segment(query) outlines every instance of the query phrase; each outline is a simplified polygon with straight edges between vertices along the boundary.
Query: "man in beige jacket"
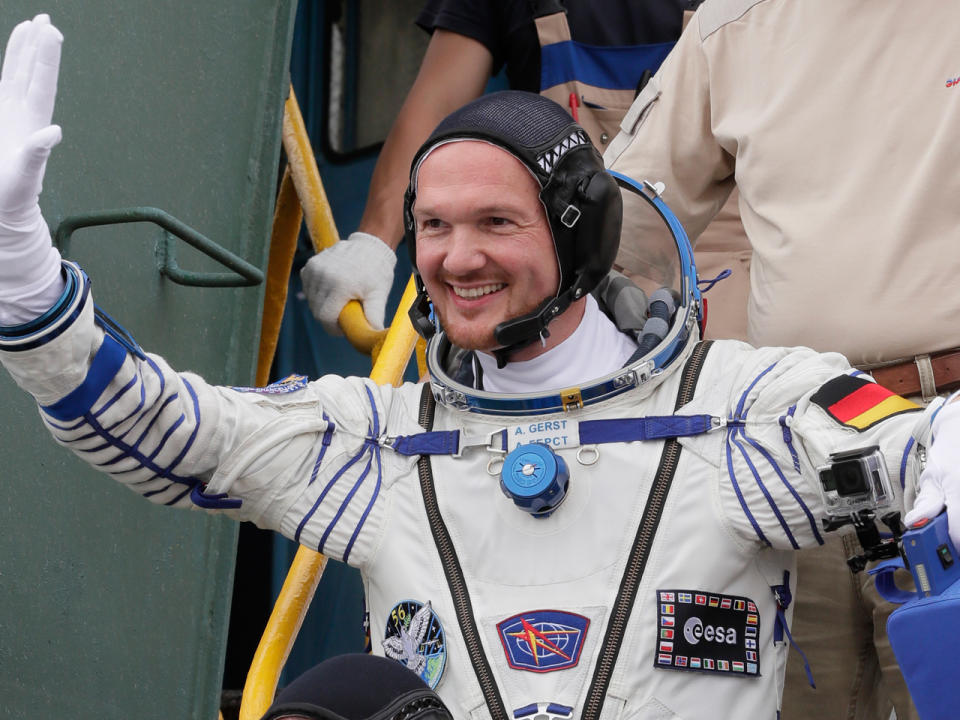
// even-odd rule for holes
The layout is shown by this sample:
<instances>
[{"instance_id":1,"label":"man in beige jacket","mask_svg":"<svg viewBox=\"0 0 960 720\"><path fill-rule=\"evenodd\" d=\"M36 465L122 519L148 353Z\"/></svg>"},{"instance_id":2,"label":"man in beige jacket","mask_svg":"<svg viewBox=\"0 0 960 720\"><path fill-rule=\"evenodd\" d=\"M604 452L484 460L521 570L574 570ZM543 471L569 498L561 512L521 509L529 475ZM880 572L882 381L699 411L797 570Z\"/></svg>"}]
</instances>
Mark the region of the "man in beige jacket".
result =
<instances>
[{"instance_id":1,"label":"man in beige jacket","mask_svg":"<svg viewBox=\"0 0 960 720\"><path fill-rule=\"evenodd\" d=\"M960 144L955 140L960 114L956 34L947 30L960 24L960 5L924 0L879 3L857 0L707 0L671 54L635 102L605 154L607 166L629 175L665 183L664 198L695 240L737 186L743 224L753 248L748 309L748 338L755 345L803 345L841 352L894 391L926 400L960 386L960 338L955 330L960 311L960 293L950 291L960 273L955 202L960 193ZM900 720L916 715L885 638L885 619L891 608L874 604L870 578L850 576L843 561L852 541L803 556L794 637L810 659L818 690L808 687L800 654L793 653L786 683L783 719L888 718L893 705ZM624 238L618 263L629 270L643 247Z\"/></svg>"}]
</instances>

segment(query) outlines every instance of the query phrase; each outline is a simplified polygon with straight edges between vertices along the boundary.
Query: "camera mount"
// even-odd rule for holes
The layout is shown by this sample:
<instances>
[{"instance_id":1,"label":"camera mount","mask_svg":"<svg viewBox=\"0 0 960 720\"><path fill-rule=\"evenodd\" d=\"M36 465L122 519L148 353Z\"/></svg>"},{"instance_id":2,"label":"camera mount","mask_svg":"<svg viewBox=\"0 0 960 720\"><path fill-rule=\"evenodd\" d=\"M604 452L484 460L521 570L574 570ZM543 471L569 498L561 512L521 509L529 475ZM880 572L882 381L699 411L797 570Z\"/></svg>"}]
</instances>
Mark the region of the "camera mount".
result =
<instances>
[{"instance_id":1,"label":"camera mount","mask_svg":"<svg viewBox=\"0 0 960 720\"><path fill-rule=\"evenodd\" d=\"M838 518L824 518L822 522L825 531L836 530L848 524L853 525L864 553L846 559L852 572L857 573L864 569L868 561L888 559L902 556L900 540L906 529L901 520L900 513L895 511L884 514L879 520L891 531L892 537L882 537L876 523L876 512L870 508L852 512L849 516Z\"/></svg>"}]
</instances>

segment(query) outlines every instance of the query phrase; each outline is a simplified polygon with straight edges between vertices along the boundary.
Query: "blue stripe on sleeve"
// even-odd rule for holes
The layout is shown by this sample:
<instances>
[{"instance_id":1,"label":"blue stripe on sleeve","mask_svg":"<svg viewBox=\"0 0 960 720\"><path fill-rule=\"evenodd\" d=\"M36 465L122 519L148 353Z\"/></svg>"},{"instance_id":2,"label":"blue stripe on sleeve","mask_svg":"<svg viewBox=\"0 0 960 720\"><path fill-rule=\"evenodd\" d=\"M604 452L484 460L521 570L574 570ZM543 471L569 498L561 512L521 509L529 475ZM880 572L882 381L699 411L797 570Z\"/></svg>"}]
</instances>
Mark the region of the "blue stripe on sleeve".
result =
<instances>
[{"instance_id":1,"label":"blue stripe on sleeve","mask_svg":"<svg viewBox=\"0 0 960 720\"><path fill-rule=\"evenodd\" d=\"M48 426L53 429L60 431L67 432L73 431L78 429L85 424L85 419L81 417L71 424L67 425L62 425L54 422L47 416L45 420ZM86 439L86 437L77 439Z\"/></svg>"},{"instance_id":2,"label":"blue stripe on sleeve","mask_svg":"<svg viewBox=\"0 0 960 720\"><path fill-rule=\"evenodd\" d=\"M817 522L812 513L806 505L796 490L786 478L773 457L769 453L766 449L753 439L747 436L741 427L740 434L756 451L760 453L773 469L781 481L796 501L806 516L810 524L814 537L821 546L824 542L817 526Z\"/></svg>"},{"instance_id":3,"label":"blue stripe on sleeve","mask_svg":"<svg viewBox=\"0 0 960 720\"><path fill-rule=\"evenodd\" d=\"M760 540L768 546L772 545L765 536L756 520L752 514L744 498L735 474L732 463L732 448L733 438L736 428L729 428L727 432L726 443L726 451L728 475L738 500L745 515L751 524L756 534Z\"/></svg>"},{"instance_id":4,"label":"blue stripe on sleeve","mask_svg":"<svg viewBox=\"0 0 960 720\"><path fill-rule=\"evenodd\" d=\"M129 390L137 383L138 375L134 374L124 387L119 390L106 402L101 407L94 415L94 417L100 417L106 412Z\"/></svg>"},{"instance_id":5,"label":"blue stripe on sleeve","mask_svg":"<svg viewBox=\"0 0 960 720\"><path fill-rule=\"evenodd\" d=\"M148 356L144 359L149 367L154 371L158 378L160 385L158 395L162 395L165 389L165 379L164 375L154 360Z\"/></svg>"},{"instance_id":6,"label":"blue stripe on sleeve","mask_svg":"<svg viewBox=\"0 0 960 720\"><path fill-rule=\"evenodd\" d=\"M323 489L311 508L304 516L299 523L294 536L294 541L299 543L301 534L305 526L319 507L325 498L327 494L337 482L342 475L354 464L363 457L367 450L367 446L365 442L359 452L355 455L344 465L340 468Z\"/></svg>"},{"instance_id":7,"label":"blue stripe on sleeve","mask_svg":"<svg viewBox=\"0 0 960 720\"><path fill-rule=\"evenodd\" d=\"M187 486L182 492L172 499L163 504L166 506L172 506L178 503L179 501L192 492L193 486Z\"/></svg>"},{"instance_id":8,"label":"blue stripe on sleeve","mask_svg":"<svg viewBox=\"0 0 960 720\"><path fill-rule=\"evenodd\" d=\"M915 441L913 437L911 436L905 446L902 456L900 466L900 480L901 490L905 489L907 465L911 449L912 449Z\"/></svg>"},{"instance_id":9,"label":"blue stripe on sleeve","mask_svg":"<svg viewBox=\"0 0 960 720\"><path fill-rule=\"evenodd\" d=\"M179 393L174 393L166 399L156 411L153 416L133 444L134 449L139 447L168 406L179 399Z\"/></svg>"},{"instance_id":10,"label":"blue stripe on sleeve","mask_svg":"<svg viewBox=\"0 0 960 720\"><path fill-rule=\"evenodd\" d=\"M101 346L94 357L86 376L80 386L56 403L42 408L46 414L60 421L74 420L86 414L106 389L121 368L127 356L127 351L109 335L105 335Z\"/></svg>"},{"instance_id":11,"label":"blue stripe on sleeve","mask_svg":"<svg viewBox=\"0 0 960 720\"><path fill-rule=\"evenodd\" d=\"M142 493L142 497L147 498L160 494L167 491L175 483L167 483L167 485L160 489L155 490ZM151 478L152 480L157 478ZM145 482L150 482L148 481L142 481ZM134 483L137 484L142 484L140 483Z\"/></svg>"},{"instance_id":12,"label":"blue stripe on sleeve","mask_svg":"<svg viewBox=\"0 0 960 720\"><path fill-rule=\"evenodd\" d=\"M194 427L189 437L182 447L176 458L169 464L167 468L162 474L163 477L173 477L172 470L177 467L182 460L192 447L196 439L201 422L201 415L198 395L187 380L184 378L180 378L183 384L192 398L194 411Z\"/></svg>"},{"instance_id":13,"label":"blue stripe on sleeve","mask_svg":"<svg viewBox=\"0 0 960 720\"><path fill-rule=\"evenodd\" d=\"M743 458L754 477L756 483L769 505L784 531L789 541L794 549L799 549L799 545L796 541L789 526L783 517L776 503L773 499L768 490L762 481L760 474L754 464L751 460L745 448L737 441L735 437L731 437L732 441L740 451ZM742 428L738 431L743 434Z\"/></svg>"},{"instance_id":14,"label":"blue stripe on sleeve","mask_svg":"<svg viewBox=\"0 0 960 720\"><path fill-rule=\"evenodd\" d=\"M320 539L318 546L318 551L322 553L329 536L350 503L368 475L374 458L372 451L368 457L366 465L340 505L334 517L328 525Z\"/></svg>"},{"instance_id":15,"label":"blue stripe on sleeve","mask_svg":"<svg viewBox=\"0 0 960 720\"><path fill-rule=\"evenodd\" d=\"M793 443L792 432L787 421L793 418L796 410L796 403L790 407L785 415L781 416L779 420L782 430L782 434L783 440L789 450L793 463L794 468L799 474L801 471L799 456Z\"/></svg>"},{"instance_id":16,"label":"blue stripe on sleeve","mask_svg":"<svg viewBox=\"0 0 960 720\"><path fill-rule=\"evenodd\" d=\"M186 420L185 414L181 413L178 419L173 423L168 426L163 436L148 457L149 460L154 460L163 450L168 440Z\"/></svg>"},{"instance_id":17,"label":"blue stripe on sleeve","mask_svg":"<svg viewBox=\"0 0 960 720\"><path fill-rule=\"evenodd\" d=\"M379 417L374 399L369 387L364 385L365 390L371 407L373 420L372 439L376 440L379 436L380 431L379 428Z\"/></svg>"},{"instance_id":18,"label":"blue stripe on sleeve","mask_svg":"<svg viewBox=\"0 0 960 720\"><path fill-rule=\"evenodd\" d=\"M130 420L132 418L139 415L143 409L146 403L145 387L142 381L139 384L140 394L140 398L136 407L123 418L119 420L106 429L110 431ZM128 432L132 431L136 425L136 423L127 431ZM138 376L134 378L136 380Z\"/></svg>"},{"instance_id":19,"label":"blue stripe on sleeve","mask_svg":"<svg viewBox=\"0 0 960 720\"><path fill-rule=\"evenodd\" d=\"M368 475L375 457L377 462L377 481L371 498L351 536L342 557L345 562L359 533L380 490L382 479L382 468L377 441L380 425L375 401L369 388L364 386L371 406L372 416L372 427L368 427L369 434L359 452L344 465L326 485L311 508L302 518L294 535L294 540L299 542L303 528L319 507L329 491L352 465L370 453L367 463L323 533L317 545L318 552L324 552L324 546L334 528ZM325 447L321 452L321 456L325 451Z\"/></svg>"},{"instance_id":20,"label":"blue stripe on sleeve","mask_svg":"<svg viewBox=\"0 0 960 720\"><path fill-rule=\"evenodd\" d=\"M322 437L321 448L316 460L308 482L308 486L312 484L316 479L323 459L332 440L333 433L336 425L332 422L327 414L323 411L322 418L327 423L327 427Z\"/></svg>"},{"instance_id":21,"label":"blue stripe on sleeve","mask_svg":"<svg viewBox=\"0 0 960 720\"><path fill-rule=\"evenodd\" d=\"M734 418L737 419L744 419L743 411L746 399L750 392L759 381L776 366L777 363L775 362L763 371L755 378L751 382L749 386L745 389L740 398Z\"/></svg>"},{"instance_id":22,"label":"blue stripe on sleeve","mask_svg":"<svg viewBox=\"0 0 960 720\"><path fill-rule=\"evenodd\" d=\"M171 472L173 465L166 468L161 467L125 443L105 431L93 417L88 414L87 421L96 434L108 442L109 446L116 448L121 454L112 460L100 465L103 466L108 465L126 457L130 457L139 463L140 467L150 470L156 473L155 477L164 477L191 487L199 482L195 478L178 476ZM129 472L138 468L133 468L124 472Z\"/></svg>"},{"instance_id":23,"label":"blue stripe on sleeve","mask_svg":"<svg viewBox=\"0 0 960 720\"><path fill-rule=\"evenodd\" d=\"M372 452L376 460L377 472L376 484L369 500L346 546L342 561L347 562L353 546L367 519L372 508L378 497L382 484L382 459L380 446L375 442L371 442ZM379 418L374 398L369 388L365 386L373 417L374 439L379 435Z\"/></svg>"},{"instance_id":24,"label":"blue stripe on sleeve","mask_svg":"<svg viewBox=\"0 0 960 720\"><path fill-rule=\"evenodd\" d=\"M346 563L353 546L379 494L382 483L382 474L381 451L379 445L374 445L373 447L377 465L377 479L374 491L363 513L348 542L344 553L343 560Z\"/></svg>"}]
</instances>

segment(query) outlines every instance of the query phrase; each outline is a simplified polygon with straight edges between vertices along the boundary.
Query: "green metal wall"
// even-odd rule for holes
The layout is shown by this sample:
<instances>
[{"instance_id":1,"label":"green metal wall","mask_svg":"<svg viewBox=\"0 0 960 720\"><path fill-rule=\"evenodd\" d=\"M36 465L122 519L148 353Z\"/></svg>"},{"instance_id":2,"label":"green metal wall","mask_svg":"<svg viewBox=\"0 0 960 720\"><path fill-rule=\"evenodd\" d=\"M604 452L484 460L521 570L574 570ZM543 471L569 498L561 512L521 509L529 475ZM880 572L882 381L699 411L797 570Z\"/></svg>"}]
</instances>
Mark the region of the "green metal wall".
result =
<instances>
[{"instance_id":1,"label":"green metal wall","mask_svg":"<svg viewBox=\"0 0 960 720\"><path fill-rule=\"evenodd\" d=\"M154 507L88 468L51 442L32 403L3 374L0 381L0 707L2 718L211 719L217 715L237 526L221 518ZM295 4L294 0L186 3L169 0L51 0L42 6L65 35L56 118L65 137L49 163L41 204L53 231L66 217L131 206L157 206L257 267L264 268L280 148L279 133ZM155 249L165 234L153 224L137 224L77 230L68 251L91 275L97 303L124 325L146 349L163 353L175 367L197 371L216 383L250 384L254 373L262 287L203 288L179 286L160 274ZM18 21L39 12L35 1L5 0L0 5L0 43ZM182 269L221 272L219 264L178 241L175 256Z\"/></svg>"}]
</instances>

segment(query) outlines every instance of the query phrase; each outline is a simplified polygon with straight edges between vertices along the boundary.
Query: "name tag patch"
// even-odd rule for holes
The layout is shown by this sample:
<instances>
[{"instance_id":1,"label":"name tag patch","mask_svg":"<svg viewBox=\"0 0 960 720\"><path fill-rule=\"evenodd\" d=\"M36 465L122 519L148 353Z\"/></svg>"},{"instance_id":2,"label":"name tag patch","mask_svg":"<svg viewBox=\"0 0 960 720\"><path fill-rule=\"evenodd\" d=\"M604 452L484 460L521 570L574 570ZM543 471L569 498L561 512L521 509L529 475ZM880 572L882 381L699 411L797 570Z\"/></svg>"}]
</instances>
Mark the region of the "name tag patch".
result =
<instances>
[{"instance_id":1,"label":"name tag patch","mask_svg":"<svg viewBox=\"0 0 960 720\"><path fill-rule=\"evenodd\" d=\"M515 615L496 624L508 664L512 669L543 673L566 669L577 665L590 621L587 617L557 610L538 610Z\"/></svg>"},{"instance_id":2,"label":"name tag patch","mask_svg":"<svg viewBox=\"0 0 960 720\"><path fill-rule=\"evenodd\" d=\"M754 602L744 597L723 595L699 590L657 590L658 605L657 642L654 664L656 668L718 673L735 676L759 676L759 651L758 646L760 615Z\"/></svg>"},{"instance_id":3,"label":"name tag patch","mask_svg":"<svg viewBox=\"0 0 960 720\"><path fill-rule=\"evenodd\" d=\"M554 420L542 421L513 426L506 429L508 452L521 445L532 443L539 443L555 449L579 447L579 422L571 419Z\"/></svg>"}]
</instances>

